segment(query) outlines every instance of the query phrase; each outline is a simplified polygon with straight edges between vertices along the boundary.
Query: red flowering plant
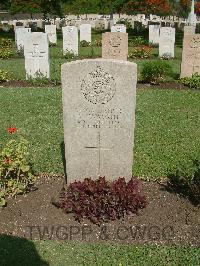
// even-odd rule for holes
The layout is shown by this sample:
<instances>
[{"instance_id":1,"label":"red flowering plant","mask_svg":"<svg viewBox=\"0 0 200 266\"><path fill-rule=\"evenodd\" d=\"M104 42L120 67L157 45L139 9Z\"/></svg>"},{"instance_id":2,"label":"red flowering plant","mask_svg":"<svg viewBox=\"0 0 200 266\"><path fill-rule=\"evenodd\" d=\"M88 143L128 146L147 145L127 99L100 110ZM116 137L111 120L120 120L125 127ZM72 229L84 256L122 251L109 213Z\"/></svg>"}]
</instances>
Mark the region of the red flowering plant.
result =
<instances>
[{"instance_id":1,"label":"red flowering plant","mask_svg":"<svg viewBox=\"0 0 200 266\"><path fill-rule=\"evenodd\" d=\"M147 59L151 58L153 54L153 50L152 47L145 45L140 45L142 46L134 47L129 54L129 58L134 59L138 59L136 58L143 59Z\"/></svg>"},{"instance_id":2,"label":"red flowering plant","mask_svg":"<svg viewBox=\"0 0 200 266\"><path fill-rule=\"evenodd\" d=\"M6 198L12 196L12 197L18 194L24 193L29 190L32 185L33 185L34 179L28 158L29 155L28 150L28 141L23 138L14 137L10 140L0 152L0 207L5 206L6 204ZM17 133L17 127L10 127L6 130L9 134L13 134Z\"/></svg>"},{"instance_id":3,"label":"red flowering plant","mask_svg":"<svg viewBox=\"0 0 200 266\"><path fill-rule=\"evenodd\" d=\"M133 178L128 182L125 181L125 178L120 178L112 182L106 181L105 177L101 177L97 180L93 180L90 178L85 178L83 182L79 181L71 183L67 188L63 189L57 201L52 203L59 208L63 209L64 212L69 213L73 213L76 220L80 221L81 219L86 218L96 224L100 224L107 221L119 219L127 214L137 213L140 208L144 208L146 205L146 199L142 194L140 190L139 181Z\"/></svg>"}]
</instances>

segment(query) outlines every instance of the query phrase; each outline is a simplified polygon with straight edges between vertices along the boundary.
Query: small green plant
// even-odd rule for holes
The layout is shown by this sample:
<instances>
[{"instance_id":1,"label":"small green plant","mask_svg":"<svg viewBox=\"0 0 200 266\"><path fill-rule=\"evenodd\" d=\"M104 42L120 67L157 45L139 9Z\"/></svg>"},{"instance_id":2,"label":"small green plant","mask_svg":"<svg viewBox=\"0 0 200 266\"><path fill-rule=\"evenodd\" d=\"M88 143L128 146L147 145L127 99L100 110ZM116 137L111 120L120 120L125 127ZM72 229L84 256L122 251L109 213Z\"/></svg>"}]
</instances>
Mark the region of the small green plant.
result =
<instances>
[{"instance_id":1,"label":"small green plant","mask_svg":"<svg viewBox=\"0 0 200 266\"><path fill-rule=\"evenodd\" d=\"M17 49L16 52L18 57L23 58L24 56L24 47L20 45Z\"/></svg>"},{"instance_id":2,"label":"small green plant","mask_svg":"<svg viewBox=\"0 0 200 266\"><path fill-rule=\"evenodd\" d=\"M131 30L133 28L130 21L127 19L122 19L118 21L117 20L116 24L124 24L126 27L127 31Z\"/></svg>"},{"instance_id":3,"label":"small green plant","mask_svg":"<svg viewBox=\"0 0 200 266\"><path fill-rule=\"evenodd\" d=\"M192 166L188 169L184 169L182 166L182 169L178 169L175 174L169 174L168 177L169 179L168 186L174 190L181 193L181 194L186 196L192 201L199 206L200 202L200 160L195 159L197 160L194 160Z\"/></svg>"},{"instance_id":4,"label":"small green plant","mask_svg":"<svg viewBox=\"0 0 200 266\"><path fill-rule=\"evenodd\" d=\"M134 50L133 48L129 54L129 58L134 59L138 58L143 59L151 58L152 56L152 48L148 46L141 46L139 47L135 47Z\"/></svg>"},{"instance_id":5,"label":"small green plant","mask_svg":"<svg viewBox=\"0 0 200 266\"><path fill-rule=\"evenodd\" d=\"M91 43L84 40L83 39L80 43L80 46L83 47L87 47L91 46Z\"/></svg>"},{"instance_id":6,"label":"small green plant","mask_svg":"<svg viewBox=\"0 0 200 266\"><path fill-rule=\"evenodd\" d=\"M134 37L133 39L129 40L129 47L135 47L143 45L147 45L147 41L141 36L137 36L139 37Z\"/></svg>"},{"instance_id":7,"label":"small green plant","mask_svg":"<svg viewBox=\"0 0 200 266\"><path fill-rule=\"evenodd\" d=\"M164 53L161 58L163 60L170 60L174 58L172 56L171 53Z\"/></svg>"},{"instance_id":8,"label":"small green plant","mask_svg":"<svg viewBox=\"0 0 200 266\"><path fill-rule=\"evenodd\" d=\"M57 45L58 44L49 42L49 47L56 47Z\"/></svg>"},{"instance_id":9,"label":"small green plant","mask_svg":"<svg viewBox=\"0 0 200 266\"><path fill-rule=\"evenodd\" d=\"M102 45L102 41L100 39L96 39L94 42L94 45L98 47L101 47Z\"/></svg>"},{"instance_id":10,"label":"small green plant","mask_svg":"<svg viewBox=\"0 0 200 266\"><path fill-rule=\"evenodd\" d=\"M11 39L1 38L0 39L0 48L11 48L12 46L12 40Z\"/></svg>"},{"instance_id":11,"label":"small green plant","mask_svg":"<svg viewBox=\"0 0 200 266\"><path fill-rule=\"evenodd\" d=\"M13 56L13 52L12 49L8 48L3 48L1 49L0 50L0 59L8 59L12 57Z\"/></svg>"},{"instance_id":12,"label":"small green plant","mask_svg":"<svg viewBox=\"0 0 200 266\"><path fill-rule=\"evenodd\" d=\"M149 45L150 47L154 48L158 48L159 46L159 44L158 43L154 43L150 42Z\"/></svg>"},{"instance_id":13,"label":"small green plant","mask_svg":"<svg viewBox=\"0 0 200 266\"><path fill-rule=\"evenodd\" d=\"M0 153L0 207L6 206L6 199L9 197L13 197L20 194L27 192L34 183L34 176L31 169L30 163L28 159L29 154L28 151L28 141L23 138L18 139L11 139L5 146ZM17 128L9 128L8 131L11 135L17 132Z\"/></svg>"},{"instance_id":14,"label":"small green plant","mask_svg":"<svg viewBox=\"0 0 200 266\"><path fill-rule=\"evenodd\" d=\"M147 82L151 84L158 84L162 82L167 78L165 77L172 75L172 69L170 65L166 62L161 60L156 60L154 61L147 61L143 63L141 73L141 77L142 81Z\"/></svg>"},{"instance_id":15,"label":"small green plant","mask_svg":"<svg viewBox=\"0 0 200 266\"><path fill-rule=\"evenodd\" d=\"M44 85L49 84L50 81L49 78L45 77L41 72L37 72L34 78L30 76L28 76L28 81L31 85L36 86Z\"/></svg>"},{"instance_id":16,"label":"small green plant","mask_svg":"<svg viewBox=\"0 0 200 266\"><path fill-rule=\"evenodd\" d=\"M181 78L180 81L183 84L187 86L192 89L200 89L200 74L196 73L194 74L190 77Z\"/></svg>"},{"instance_id":17,"label":"small green plant","mask_svg":"<svg viewBox=\"0 0 200 266\"><path fill-rule=\"evenodd\" d=\"M8 72L1 69L0 70L0 83L3 82L8 81L12 79L11 74L8 73Z\"/></svg>"},{"instance_id":18,"label":"small green plant","mask_svg":"<svg viewBox=\"0 0 200 266\"><path fill-rule=\"evenodd\" d=\"M78 56L73 53L69 51L65 53L64 56L65 59L72 60L78 58L76 57Z\"/></svg>"}]
</instances>

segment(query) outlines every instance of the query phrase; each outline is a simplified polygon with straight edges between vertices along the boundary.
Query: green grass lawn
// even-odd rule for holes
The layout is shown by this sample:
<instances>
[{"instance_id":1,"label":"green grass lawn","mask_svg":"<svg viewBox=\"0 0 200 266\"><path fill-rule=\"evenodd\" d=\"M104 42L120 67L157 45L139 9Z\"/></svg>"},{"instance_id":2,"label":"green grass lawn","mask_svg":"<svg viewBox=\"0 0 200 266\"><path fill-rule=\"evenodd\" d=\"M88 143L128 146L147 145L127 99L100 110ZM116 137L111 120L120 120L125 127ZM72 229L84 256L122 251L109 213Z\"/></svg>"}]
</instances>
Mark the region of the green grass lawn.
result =
<instances>
[{"instance_id":1,"label":"green grass lawn","mask_svg":"<svg viewBox=\"0 0 200 266\"><path fill-rule=\"evenodd\" d=\"M185 266L196 266L200 265L200 249L189 247L181 247L175 246L169 247L159 246L161 247L151 246L114 245L100 244L90 244L61 242L53 241L28 241L28 240L5 236L0 236L0 265L7 266L28 266L26 265L35 266L45 265L56 266L62 266L67 265L71 266L86 265L91 266L95 265L102 266L127 266L131 265L146 266L158 265L161 266L178 266L176 265Z\"/></svg>"},{"instance_id":2,"label":"green grass lawn","mask_svg":"<svg viewBox=\"0 0 200 266\"><path fill-rule=\"evenodd\" d=\"M181 165L189 168L192 160L199 156L200 146L200 95L199 91L186 90L182 91L172 90L160 90L146 89L137 91L137 103L133 174L136 176L153 178L166 177L169 171L173 171ZM146 266L157 265L187 265L196 266L200 265L200 249L189 247L136 246L72 243L52 241L30 241L23 239L11 238L7 236L0 236L0 265L8 266L43 265L61 266L66 265L72 266L81 265L114 265L118 266L133 265L142 265ZM60 173L64 172L62 157L63 145L62 106L61 88L38 88L0 88L0 150L9 138L22 136L29 140L30 146L30 157L36 172ZM61 32L58 32L58 46L50 48L51 68L52 78L60 76L60 65L68 60L62 57L62 47ZM24 58L15 58L7 60L0 60L0 68L12 72L15 79L25 79ZM169 61L177 77L180 72L181 54L182 50L181 45L182 36L177 37L175 53L175 59ZM80 56L90 57L92 53L91 47L80 47ZM7 127L16 126L18 130L17 134L12 136L7 133ZM95 56L101 56L101 48L95 47L93 52ZM93 33L93 40L102 38L100 33ZM139 73L144 60L135 60L139 67ZM14 34L4 35L13 38ZM154 49L155 56L159 49Z\"/></svg>"},{"instance_id":3,"label":"green grass lawn","mask_svg":"<svg viewBox=\"0 0 200 266\"><path fill-rule=\"evenodd\" d=\"M64 59L62 48L62 34L60 30L56 32L58 41L56 46L50 47L49 53L50 55L50 67L51 79L53 80L56 78L60 80L60 65L70 60L65 58ZM7 71L12 74L13 78L17 80L25 80L25 73L24 58L20 58L16 53L16 49L13 44L13 51L15 54L14 58L6 60L0 60L0 68ZM86 58L94 58L101 57L101 53L102 48L95 46L95 40L102 40L102 33L97 32L93 31L92 34L92 47L79 47L79 59ZM180 68L181 60L182 48L179 43L183 40L179 38L176 46L175 47L175 59L167 61L171 66L174 72L172 76L167 78L167 80L173 80L179 78L180 74ZM140 77L140 71L141 73L142 64L147 60L141 59L130 59L138 64L138 77ZM11 32L6 34L1 32L0 37L5 37L13 39L14 44L14 33ZM158 47L153 50L153 57L149 60L154 60L158 59ZM134 33L129 33L129 39L135 37ZM143 37L148 41L146 32ZM133 48L134 47L129 47L129 53ZM182 39L182 34L181 37Z\"/></svg>"},{"instance_id":4,"label":"green grass lawn","mask_svg":"<svg viewBox=\"0 0 200 266\"><path fill-rule=\"evenodd\" d=\"M198 156L200 149L200 104L200 93L197 91L186 90L182 91L172 90L167 90L139 89L137 93L136 125L135 136L134 161L133 174L137 176L141 176L154 178L166 176L168 172L182 165L189 166L192 160ZM18 134L26 138L30 143L30 149L31 159L37 172L46 172L63 173L63 165L61 152L63 143L62 109L61 94L61 88L0 88L0 104L1 108L0 119L0 147L11 137L6 130L9 126L16 126L18 129Z\"/></svg>"}]
</instances>

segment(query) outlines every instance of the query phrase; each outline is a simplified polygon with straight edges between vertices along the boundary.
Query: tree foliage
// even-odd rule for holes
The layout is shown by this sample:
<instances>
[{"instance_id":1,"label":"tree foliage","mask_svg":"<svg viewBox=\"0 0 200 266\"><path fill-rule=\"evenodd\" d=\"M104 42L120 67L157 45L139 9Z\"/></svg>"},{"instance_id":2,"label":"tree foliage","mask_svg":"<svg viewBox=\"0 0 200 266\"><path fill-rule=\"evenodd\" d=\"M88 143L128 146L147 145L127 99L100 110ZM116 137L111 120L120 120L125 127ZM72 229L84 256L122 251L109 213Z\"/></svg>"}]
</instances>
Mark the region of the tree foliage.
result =
<instances>
[{"instance_id":1,"label":"tree foliage","mask_svg":"<svg viewBox=\"0 0 200 266\"><path fill-rule=\"evenodd\" d=\"M42 12L46 16L47 14L56 15L62 17L63 14L87 14L91 13L106 14L118 13L135 14L140 13L148 15L150 14L161 15L167 15L171 14L176 15L187 17L191 7L191 0L11 0L1 0L0 5L0 9L6 8L11 10L12 14L19 13L35 13ZM200 0L197 0L195 9L198 16L200 13Z\"/></svg>"}]
</instances>

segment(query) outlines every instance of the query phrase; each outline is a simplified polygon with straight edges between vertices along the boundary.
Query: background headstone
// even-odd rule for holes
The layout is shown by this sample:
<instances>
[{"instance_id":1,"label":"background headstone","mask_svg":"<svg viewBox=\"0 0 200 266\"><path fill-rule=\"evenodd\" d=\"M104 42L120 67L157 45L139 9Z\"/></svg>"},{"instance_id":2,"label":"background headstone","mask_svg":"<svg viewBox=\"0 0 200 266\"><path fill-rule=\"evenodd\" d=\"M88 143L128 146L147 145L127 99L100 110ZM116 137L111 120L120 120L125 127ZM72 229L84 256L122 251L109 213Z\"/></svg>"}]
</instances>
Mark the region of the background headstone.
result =
<instances>
[{"instance_id":1,"label":"background headstone","mask_svg":"<svg viewBox=\"0 0 200 266\"><path fill-rule=\"evenodd\" d=\"M29 38L25 40L24 45L25 64L26 74L26 78L28 79L29 77L34 78L41 77L45 77L49 78L50 73L49 58L49 46L48 37L46 33L39 32L35 33L35 32L30 34Z\"/></svg>"},{"instance_id":2,"label":"background headstone","mask_svg":"<svg viewBox=\"0 0 200 266\"><path fill-rule=\"evenodd\" d=\"M149 25L149 43L155 44L159 44L160 30L160 25Z\"/></svg>"},{"instance_id":3,"label":"background headstone","mask_svg":"<svg viewBox=\"0 0 200 266\"><path fill-rule=\"evenodd\" d=\"M86 41L90 43L91 43L91 25L89 24L81 24L80 27L80 41Z\"/></svg>"},{"instance_id":4,"label":"background headstone","mask_svg":"<svg viewBox=\"0 0 200 266\"><path fill-rule=\"evenodd\" d=\"M115 32L113 33L107 32L102 34L102 58L107 59L108 59L127 60L128 54L128 35L127 33L123 33Z\"/></svg>"},{"instance_id":5,"label":"background headstone","mask_svg":"<svg viewBox=\"0 0 200 266\"><path fill-rule=\"evenodd\" d=\"M111 32L117 32L126 33L126 26L123 24L117 24L111 27Z\"/></svg>"},{"instance_id":6,"label":"background headstone","mask_svg":"<svg viewBox=\"0 0 200 266\"><path fill-rule=\"evenodd\" d=\"M78 31L77 27L73 26L67 26L62 28L63 38L63 54L66 54L68 52L75 54L73 55L78 55Z\"/></svg>"},{"instance_id":7,"label":"background headstone","mask_svg":"<svg viewBox=\"0 0 200 266\"><path fill-rule=\"evenodd\" d=\"M70 183L76 180L82 180L86 177L90 177L96 179L100 176L104 176L108 179L113 180L119 177L125 177L128 181L132 176L135 115L136 89L137 75L137 67L135 63L111 60L96 59L94 60L85 60L68 63L62 66L62 79L63 101L65 151L67 175L67 182Z\"/></svg>"},{"instance_id":8,"label":"background headstone","mask_svg":"<svg viewBox=\"0 0 200 266\"><path fill-rule=\"evenodd\" d=\"M57 43L56 27L56 26L57 25L45 25L45 33L47 33L48 37L50 43L55 44Z\"/></svg>"},{"instance_id":9,"label":"background headstone","mask_svg":"<svg viewBox=\"0 0 200 266\"><path fill-rule=\"evenodd\" d=\"M29 38L31 31L31 29L29 28L17 28L15 32L16 39L17 49L18 50L24 49L24 44L25 40Z\"/></svg>"},{"instance_id":10,"label":"background headstone","mask_svg":"<svg viewBox=\"0 0 200 266\"><path fill-rule=\"evenodd\" d=\"M189 35L191 35L195 34L195 30L196 30L195 26L184 26L184 36Z\"/></svg>"},{"instance_id":11,"label":"background headstone","mask_svg":"<svg viewBox=\"0 0 200 266\"><path fill-rule=\"evenodd\" d=\"M161 57L165 56L166 57L170 57L174 58L174 54L175 36L175 28L169 27L161 27L160 30L159 47L159 56Z\"/></svg>"},{"instance_id":12,"label":"background headstone","mask_svg":"<svg viewBox=\"0 0 200 266\"><path fill-rule=\"evenodd\" d=\"M192 35L188 35L184 36L183 45L182 59L181 68L181 77L187 77L191 76L196 73L200 74L200 34L196 34Z\"/></svg>"}]
</instances>

